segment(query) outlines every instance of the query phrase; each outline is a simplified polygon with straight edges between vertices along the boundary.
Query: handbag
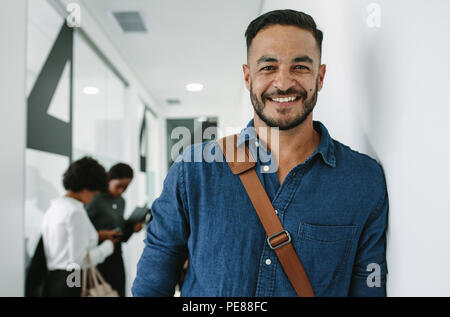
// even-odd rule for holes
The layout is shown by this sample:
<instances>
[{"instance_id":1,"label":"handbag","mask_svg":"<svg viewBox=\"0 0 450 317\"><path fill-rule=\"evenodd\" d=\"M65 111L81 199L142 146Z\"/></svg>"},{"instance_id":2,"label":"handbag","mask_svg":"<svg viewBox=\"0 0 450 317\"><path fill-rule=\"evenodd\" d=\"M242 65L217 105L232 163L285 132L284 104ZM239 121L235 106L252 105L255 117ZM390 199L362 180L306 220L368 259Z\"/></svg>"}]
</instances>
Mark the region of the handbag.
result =
<instances>
[{"instance_id":1,"label":"handbag","mask_svg":"<svg viewBox=\"0 0 450 317\"><path fill-rule=\"evenodd\" d=\"M266 192L255 170L256 162L249 152L246 142L244 147L236 147L238 134L234 134L221 139L218 142L220 147L233 174L238 175L267 234L267 242L270 247L276 254L292 286L299 297L314 297L314 293L307 275L301 262L292 244L290 233L284 229Z\"/></svg>"},{"instance_id":2,"label":"handbag","mask_svg":"<svg viewBox=\"0 0 450 317\"><path fill-rule=\"evenodd\" d=\"M81 297L119 297L118 292L111 287L104 279L96 267L92 265L92 261L88 252L85 257L83 261L83 277Z\"/></svg>"}]
</instances>

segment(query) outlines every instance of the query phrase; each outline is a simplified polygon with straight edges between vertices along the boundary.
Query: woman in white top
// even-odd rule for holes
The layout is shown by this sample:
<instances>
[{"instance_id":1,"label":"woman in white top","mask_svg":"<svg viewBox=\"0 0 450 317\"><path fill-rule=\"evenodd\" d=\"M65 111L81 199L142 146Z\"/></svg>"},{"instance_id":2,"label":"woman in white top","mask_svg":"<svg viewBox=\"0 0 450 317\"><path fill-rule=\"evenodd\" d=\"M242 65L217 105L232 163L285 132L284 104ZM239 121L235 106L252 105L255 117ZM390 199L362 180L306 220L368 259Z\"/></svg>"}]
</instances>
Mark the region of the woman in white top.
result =
<instances>
[{"instance_id":1,"label":"woman in white top","mask_svg":"<svg viewBox=\"0 0 450 317\"><path fill-rule=\"evenodd\" d=\"M84 258L88 251L94 266L102 262L114 251L114 244L118 242L118 233L112 230L105 230L97 232L90 221L84 206L89 203L98 192L106 187L109 181L105 170L95 159L85 157L72 163L64 174L63 183L66 190L66 195L54 200L44 216L42 228L42 235L47 266L49 273L46 279L43 295L52 297L57 296L80 296L81 292L80 285L68 286L68 276L73 273L74 268L82 268ZM99 240L104 242L98 245Z\"/></svg>"}]
</instances>

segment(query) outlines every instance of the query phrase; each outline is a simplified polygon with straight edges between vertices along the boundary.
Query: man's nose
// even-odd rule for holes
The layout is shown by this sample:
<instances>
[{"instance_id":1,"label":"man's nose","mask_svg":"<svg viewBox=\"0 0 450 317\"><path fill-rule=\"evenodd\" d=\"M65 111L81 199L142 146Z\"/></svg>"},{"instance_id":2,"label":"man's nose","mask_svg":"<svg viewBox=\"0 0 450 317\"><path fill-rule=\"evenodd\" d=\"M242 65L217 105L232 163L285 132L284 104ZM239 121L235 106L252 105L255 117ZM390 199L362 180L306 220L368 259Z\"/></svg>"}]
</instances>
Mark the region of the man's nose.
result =
<instances>
[{"instance_id":1,"label":"man's nose","mask_svg":"<svg viewBox=\"0 0 450 317\"><path fill-rule=\"evenodd\" d=\"M273 84L276 88L282 91L285 91L294 86L295 84L294 78L292 76L289 72L290 71L280 69L277 73L274 81Z\"/></svg>"}]
</instances>

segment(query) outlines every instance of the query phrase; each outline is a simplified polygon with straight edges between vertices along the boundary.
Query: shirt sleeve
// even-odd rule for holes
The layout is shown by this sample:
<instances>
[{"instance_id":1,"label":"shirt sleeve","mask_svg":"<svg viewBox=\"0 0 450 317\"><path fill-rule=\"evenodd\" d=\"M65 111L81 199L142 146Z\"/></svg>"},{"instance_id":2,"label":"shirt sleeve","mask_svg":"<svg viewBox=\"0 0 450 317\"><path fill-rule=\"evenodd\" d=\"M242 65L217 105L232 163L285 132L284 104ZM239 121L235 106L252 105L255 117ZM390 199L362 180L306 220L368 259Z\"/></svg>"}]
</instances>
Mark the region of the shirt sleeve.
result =
<instances>
[{"instance_id":1,"label":"shirt sleeve","mask_svg":"<svg viewBox=\"0 0 450 317\"><path fill-rule=\"evenodd\" d=\"M127 242L132 235L133 235L134 231L133 232L134 226L134 224L126 220L124 222L123 230L123 234L121 239L121 243L123 243Z\"/></svg>"},{"instance_id":2,"label":"shirt sleeve","mask_svg":"<svg viewBox=\"0 0 450 317\"><path fill-rule=\"evenodd\" d=\"M122 198L122 211L121 216L123 220L123 224L122 231L123 234L121 238L121 243L124 243L128 241L129 239L133 234L134 224L124 219L123 215L125 210L126 205L126 201Z\"/></svg>"},{"instance_id":3,"label":"shirt sleeve","mask_svg":"<svg viewBox=\"0 0 450 317\"><path fill-rule=\"evenodd\" d=\"M114 248L112 242L108 240L97 246L89 250L89 246L92 245L90 239L97 237L97 233L84 211L76 211L71 214L67 222L68 238L69 263L75 263L82 267L84 258L88 251L90 252L92 262L94 266L102 262L113 252ZM97 244L97 240L94 243L95 246Z\"/></svg>"},{"instance_id":4,"label":"shirt sleeve","mask_svg":"<svg viewBox=\"0 0 450 317\"><path fill-rule=\"evenodd\" d=\"M387 218L389 202L385 182L384 187L383 194L375 209L369 216L366 225L363 229L359 242L356 258L353 269L349 296L362 297L382 297L386 296L386 282L387 268L385 251L386 249L386 240Z\"/></svg>"},{"instance_id":5,"label":"shirt sleeve","mask_svg":"<svg viewBox=\"0 0 450 317\"><path fill-rule=\"evenodd\" d=\"M147 228L147 236L145 240L145 247L137 267L137 274L133 284L132 291L133 296L139 297L156 296L173 296L176 284L179 280L183 264L187 256L187 241L189 234L189 226L186 208L185 188L183 170L183 162L177 159L170 169L163 185L163 189L161 195L153 202L152 207L153 218Z\"/></svg>"},{"instance_id":6,"label":"shirt sleeve","mask_svg":"<svg viewBox=\"0 0 450 317\"><path fill-rule=\"evenodd\" d=\"M88 249L89 243L89 228L86 224L85 217L87 218L87 216L83 215L81 211L74 211L70 216L67 222L68 242L69 263L75 263L82 267L84 257Z\"/></svg>"},{"instance_id":7,"label":"shirt sleeve","mask_svg":"<svg viewBox=\"0 0 450 317\"><path fill-rule=\"evenodd\" d=\"M102 243L95 247L89 250L90 255L92 263L95 266L103 262L108 256L112 254L114 250L114 246L111 240L106 240L102 242Z\"/></svg>"}]
</instances>

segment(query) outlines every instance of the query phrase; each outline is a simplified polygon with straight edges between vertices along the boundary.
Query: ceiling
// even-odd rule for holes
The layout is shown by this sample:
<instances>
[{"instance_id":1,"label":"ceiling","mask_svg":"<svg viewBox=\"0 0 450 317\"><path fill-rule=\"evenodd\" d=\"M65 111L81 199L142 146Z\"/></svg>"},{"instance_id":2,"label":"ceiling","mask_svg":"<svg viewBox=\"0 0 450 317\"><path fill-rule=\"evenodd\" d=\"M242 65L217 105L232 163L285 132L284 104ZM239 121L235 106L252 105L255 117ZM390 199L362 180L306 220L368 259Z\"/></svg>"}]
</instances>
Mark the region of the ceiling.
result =
<instances>
[{"instance_id":1,"label":"ceiling","mask_svg":"<svg viewBox=\"0 0 450 317\"><path fill-rule=\"evenodd\" d=\"M209 114L224 107L236 106L240 103L244 85L241 65L246 61L246 53L244 33L247 26L259 13L262 0L163 0L90 0L83 3L134 72L147 90L163 109L167 109L167 113L177 113L182 117L184 113L188 113ZM113 11L135 11L140 11L148 33L124 34L113 16ZM194 82L202 83L204 87L202 92L188 92L185 88L187 84ZM166 99L180 99L181 105L168 105Z\"/></svg>"}]
</instances>

